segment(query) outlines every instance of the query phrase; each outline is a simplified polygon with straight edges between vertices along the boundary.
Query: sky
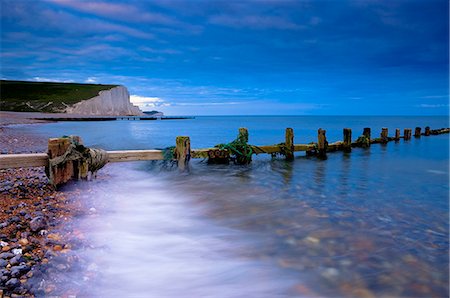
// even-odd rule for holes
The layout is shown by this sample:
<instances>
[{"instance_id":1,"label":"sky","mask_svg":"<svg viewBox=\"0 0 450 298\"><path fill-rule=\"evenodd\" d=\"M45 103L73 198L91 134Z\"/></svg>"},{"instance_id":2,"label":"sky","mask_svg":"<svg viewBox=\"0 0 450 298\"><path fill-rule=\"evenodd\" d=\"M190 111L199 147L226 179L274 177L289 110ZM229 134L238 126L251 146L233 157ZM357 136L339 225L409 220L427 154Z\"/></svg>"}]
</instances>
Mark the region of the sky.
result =
<instances>
[{"instance_id":1,"label":"sky","mask_svg":"<svg viewBox=\"0 0 450 298\"><path fill-rule=\"evenodd\" d=\"M131 100L145 110L163 111L167 115L449 115L449 5L447 0L301 0L297 1L263 0L230 0L226 1L176 0L83 1L79 0L1 0L1 78L15 80L118 84L126 86L131 94Z\"/></svg>"}]
</instances>

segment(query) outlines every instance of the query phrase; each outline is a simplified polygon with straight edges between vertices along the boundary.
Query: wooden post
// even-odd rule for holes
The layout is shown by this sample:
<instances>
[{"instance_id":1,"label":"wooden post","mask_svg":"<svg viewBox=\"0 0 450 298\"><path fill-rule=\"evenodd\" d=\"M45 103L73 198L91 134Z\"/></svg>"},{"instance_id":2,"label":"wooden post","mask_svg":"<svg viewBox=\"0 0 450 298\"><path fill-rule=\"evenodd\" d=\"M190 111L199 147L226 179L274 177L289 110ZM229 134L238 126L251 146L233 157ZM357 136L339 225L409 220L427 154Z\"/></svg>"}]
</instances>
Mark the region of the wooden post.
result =
<instances>
[{"instance_id":1,"label":"wooden post","mask_svg":"<svg viewBox=\"0 0 450 298\"><path fill-rule=\"evenodd\" d=\"M412 129L408 128L405 128L404 131L404 140L410 140L411 138Z\"/></svg>"},{"instance_id":2,"label":"wooden post","mask_svg":"<svg viewBox=\"0 0 450 298\"><path fill-rule=\"evenodd\" d=\"M363 136L364 136L369 140L368 145L369 147L371 143L370 144L371 136L371 128L364 128L363 131Z\"/></svg>"},{"instance_id":3,"label":"wooden post","mask_svg":"<svg viewBox=\"0 0 450 298\"><path fill-rule=\"evenodd\" d=\"M420 138L421 134L421 127L416 127L415 130L414 137L419 138Z\"/></svg>"},{"instance_id":4,"label":"wooden post","mask_svg":"<svg viewBox=\"0 0 450 298\"><path fill-rule=\"evenodd\" d=\"M239 128L238 139L246 143L247 143L249 138L249 134L247 128Z\"/></svg>"},{"instance_id":5,"label":"wooden post","mask_svg":"<svg viewBox=\"0 0 450 298\"><path fill-rule=\"evenodd\" d=\"M343 148L344 152L351 152L352 136L352 132L350 128L344 128L343 131Z\"/></svg>"},{"instance_id":6,"label":"wooden post","mask_svg":"<svg viewBox=\"0 0 450 298\"><path fill-rule=\"evenodd\" d=\"M427 136L431 135L430 134L430 128L428 125L426 128L425 126L425 131L424 135Z\"/></svg>"},{"instance_id":7,"label":"wooden post","mask_svg":"<svg viewBox=\"0 0 450 298\"><path fill-rule=\"evenodd\" d=\"M247 144L249 139L249 134L247 128L239 128L238 139L241 143L243 143ZM248 164L250 163L252 159L251 156L239 155L240 156L236 156L236 158L235 162L238 164L243 165ZM249 149L248 147L247 150Z\"/></svg>"},{"instance_id":8,"label":"wooden post","mask_svg":"<svg viewBox=\"0 0 450 298\"><path fill-rule=\"evenodd\" d=\"M187 136L180 136L176 137L176 148L175 150L178 163L178 169L184 171L189 162L191 154L190 142L190 138Z\"/></svg>"},{"instance_id":9,"label":"wooden post","mask_svg":"<svg viewBox=\"0 0 450 298\"><path fill-rule=\"evenodd\" d=\"M364 128L363 131L363 135L366 137L370 139L371 137L371 128Z\"/></svg>"},{"instance_id":10,"label":"wooden post","mask_svg":"<svg viewBox=\"0 0 450 298\"><path fill-rule=\"evenodd\" d=\"M326 153L326 151L328 143L326 139L326 130L319 128L318 131L318 157L322 159L326 159L327 158Z\"/></svg>"},{"instance_id":11,"label":"wooden post","mask_svg":"<svg viewBox=\"0 0 450 298\"><path fill-rule=\"evenodd\" d=\"M50 183L56 186L63 184L72 179L75 175L74 170L74 165L73 161L66 161L68 162L61 163L57 165L49 165L46 170L47 174L50 179ZM70 138L50 138L48 141L48 156L50 160L62 156L66 152L70 145L72 141L72 139L76 140L80 145L82 140L78 137L74 136Z\"/></svg>"},{"instance_id":12,"label":"wooden post","mask_svg":"<svg viewBox=\"0 0 450 298\"><path fill-rule=\"evenodd\" d=\"M382 128L381 137L381 142L383 143L387 143L388 141L388 128L384 128L386 127Z\"/></svg>"},{"instance_id":13,"label":"wooden post","mask_svg":"<svg viewBox=\"0 0 450 298\"><path fill-rule=\"evenodd\" d=\"M288 160L290 161L294 159L294 133L292 128L286 128L285 135L285 154L286 160Z\"/></svg>"},{"instance_id":14,"label":"wooden post","mask_svg":"<svg viewBox=\"0 0 450 298\"><path fill-rule=\"evenodd\" d=\"M395 139L397 142L400 138L400 129L397 128L395 134Z\"/></svg>"}]
</instances>

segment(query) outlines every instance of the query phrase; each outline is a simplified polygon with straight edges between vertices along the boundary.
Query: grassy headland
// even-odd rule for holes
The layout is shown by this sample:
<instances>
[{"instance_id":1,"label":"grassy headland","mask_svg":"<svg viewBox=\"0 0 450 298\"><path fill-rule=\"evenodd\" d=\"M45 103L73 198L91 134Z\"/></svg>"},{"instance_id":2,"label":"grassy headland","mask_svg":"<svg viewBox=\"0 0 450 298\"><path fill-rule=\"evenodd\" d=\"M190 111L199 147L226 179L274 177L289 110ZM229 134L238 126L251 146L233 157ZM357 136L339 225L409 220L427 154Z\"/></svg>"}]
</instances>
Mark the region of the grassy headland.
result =
<instances>
[{"instance_id":1,"label":"grassy headland","mask_svg":"<svg viewBox=\"0 0 450 298\"><path fill-rule=\"evenodd\" d=\"M110 89L119 85L82 84L76 83L42 82L14 81L0 80L0 110L4 111L25 112L47 112L51 113L58 112L62 112L68 105L72 105L78 102L97 96L100 91Z\"/></svg>"}]
</instances>

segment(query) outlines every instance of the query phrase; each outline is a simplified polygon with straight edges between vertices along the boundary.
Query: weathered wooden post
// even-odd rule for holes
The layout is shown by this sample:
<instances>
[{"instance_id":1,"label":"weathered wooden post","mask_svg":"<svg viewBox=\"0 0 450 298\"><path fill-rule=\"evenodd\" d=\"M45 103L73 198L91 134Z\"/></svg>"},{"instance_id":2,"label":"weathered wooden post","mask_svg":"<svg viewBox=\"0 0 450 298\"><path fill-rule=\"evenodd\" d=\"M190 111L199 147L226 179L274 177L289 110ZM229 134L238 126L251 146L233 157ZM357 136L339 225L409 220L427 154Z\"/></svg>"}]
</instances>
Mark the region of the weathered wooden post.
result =
<instances>
[{"instance_id":1,"label":"weathered wooden post","mask_svg":"<svg viewBox=\"0 0 450 298\"><path fill-rule=\"evenodd\" d=\"M370 140L371 138L371 128L364 128L363 131L363 136L364 136Z\"/></svg>"},{"instance_id":2,"label":"weathered wooden post","mask_svg":"<svg viewBox=\"0 0 450 298\"><path fill-rule=\"evenodd\" d=\"M395 134L395 141L398 141L400 138L400 129L397 128Z\"/></svg>"},{"instance_id":3,"label":"weathered wooden post","mask_svg":"<svg viewBox=\"0 0 450 298\"><path fill-rule=\"evenodd\" d=\"M404 140L410 140L411 138L412 129L408 128L405 128L404 131Z\"/></svg>"},{"instance_id":4,"label":"weathered wooden post","mask_svg":"<svg viewBox=\"0 0 450 298\"><path fill-rule=\"evenodd\" d=\"M188 136L178 136L176 139L176 149L175 149L177 161L178 161L178 166L179 170L185 170L189 162L191 156L190 139Z\"/></svg>"},{"instance_id":5,"label":"weathered wooden post","mask_svg":"<svg viewBox=\"0 0 450 298\"><path fill-rule=\"evenodd\" d=\"M388 128L384 127L383 129L382 127L381 136L381 143L385 143L384 144L388 142Z\"/></svg>"},{"instance_id":6,"label":"weathered wooden post","mask_svg":"<svg viewBox=\"0 0 450 298\"><path fill-rule=\"evenodd\" d=\"M249 138L249 134L247 128L239 128L238 137L239 140L243 142L247 143Z\"/></svg>"},{"instance_id":7,"label":"weathered wooden post","mask_svg":"<svg viewBox=\"0 0 450 298\"><path fill-rule=\"evenodd\" d=\"M72 140L73 140L79 144L83 143L82 142L79 136L70 136L72 137L58 138L50 138L48 141L48 147L49 165L46 171L51 183L55 186L65 183L73 178L77 174L78 179L78 170L75 174L74 167L74 162L71 160L65 160L64 156L68 149L71 144Z\"/></svg>"},{"instance_id":8,"label":"weathered wooden post","mask_svg":"<svg viewBox=\"0 0 450 298\"><path fill-rule=\"evenodd\" d=\"M352 136L352 132L350 128L344 128L343 131L343 151L346 152L351 152Z\"/></svg>"},{"instance_id":9,"label":"weathered wooden post","mask_svg":"<svg viewBox=\"0 0 450 298\"><path fill-rule=\"evenodd\" d=\"M286 128L285 135L285 158L290 161L294 159L294 133L292 128Z\"/></svg>"},{"instance_id":10,"label":"weathered wooden post","mask_svg":"<svg viewBox=\"0 0 450 298\"><path fill-rule=\"evenodd\" d=\"M430 134L430 128L428 125L426 128L425 126L425 131L424 135L427 136L431 135Z\"/></svg>"},{"instance_id":11,"label":"weathered wooden post","mask_svg":"<svg viewBox=\"0 0 450 298\"><path fill-rule=\"evenodd\" d=\"M247 144L249 139L249 134L247 128L239 128L238 137L239 143L240 143L238 151L239 149L241 153L242 154L238 154L237 153L235 163L243 165L248 164L251 162L252 158L252 151L251 147Z\"/></svg>"},{"instance_id":12,"label":"weathered wooden post","mask_svg":"<svg viewBox=\"0 0 450 298\"><path fill-rule=\"evenodd\" d=\"M415 130L414 137L419 138L420 138L421 134L421 127L416 127Z\"/></svg>"},{"instance_id":13,"label":"weathered wooden post","mask_svg":"<svg viewBox=\"0 0 450 298\"><path fill-rule=\"evenodd\" d=\"M322 159L326 159L327 158L326 153L326 151L328 143L326 139L326 130L319 128L318 131L318 157Z\"/></svg>"}]
</instances>

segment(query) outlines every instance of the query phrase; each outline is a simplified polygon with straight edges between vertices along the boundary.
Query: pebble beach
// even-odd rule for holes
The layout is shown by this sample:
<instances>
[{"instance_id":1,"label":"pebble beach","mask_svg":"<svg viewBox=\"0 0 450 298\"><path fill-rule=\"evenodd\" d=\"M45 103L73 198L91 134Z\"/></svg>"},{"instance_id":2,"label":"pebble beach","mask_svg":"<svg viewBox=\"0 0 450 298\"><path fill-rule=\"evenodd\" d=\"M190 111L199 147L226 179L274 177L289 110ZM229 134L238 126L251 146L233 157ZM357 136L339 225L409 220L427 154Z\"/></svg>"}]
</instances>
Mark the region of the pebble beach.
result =
<instances>
[{"instance_id":1,"label":"pebble beach","mask_svg":"<svg viewBox=\"0 0 450 298\"><path fill-rule=\"evenodd\" d=\"M86 213L87 208L76 199L76 195L68 195L68 192L57 191L49 182L43 167L0 170L0 291L0 297L22 297L49 296L76 297L78 293L69 291L64 285L69 281L64 280L64 274L57 274L67 271L78 269L83 264L73 251L77 248L86 245L82 233L77 230L73 223L73 219ZM38 121L27 119L28 114L2 112L0 116L0 150L1 154L10 153L21 153L46 152L47 140L17 133L14 124L28 124L32 125Z\"/></svg>"}]
</instances>

